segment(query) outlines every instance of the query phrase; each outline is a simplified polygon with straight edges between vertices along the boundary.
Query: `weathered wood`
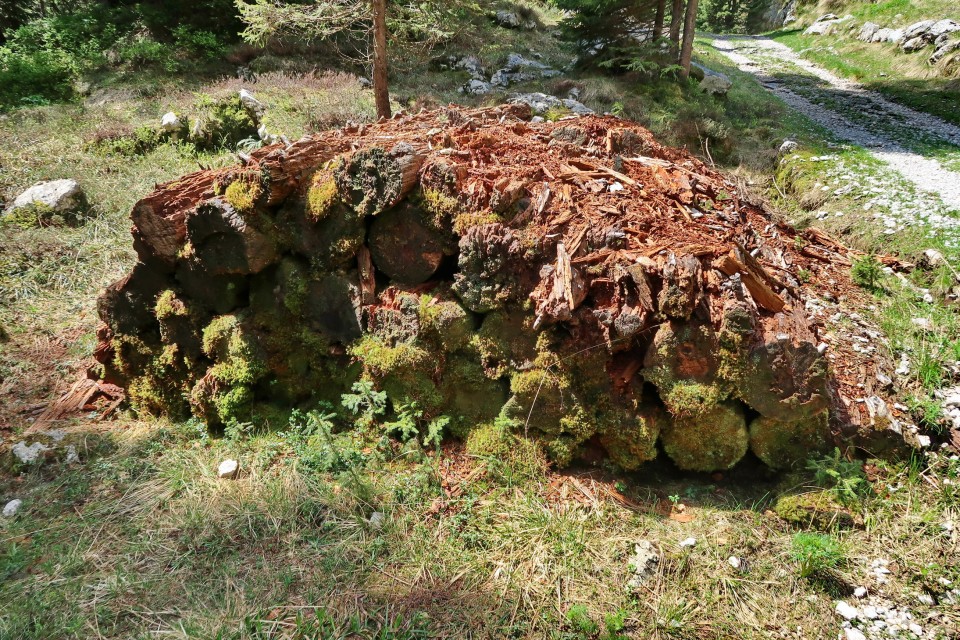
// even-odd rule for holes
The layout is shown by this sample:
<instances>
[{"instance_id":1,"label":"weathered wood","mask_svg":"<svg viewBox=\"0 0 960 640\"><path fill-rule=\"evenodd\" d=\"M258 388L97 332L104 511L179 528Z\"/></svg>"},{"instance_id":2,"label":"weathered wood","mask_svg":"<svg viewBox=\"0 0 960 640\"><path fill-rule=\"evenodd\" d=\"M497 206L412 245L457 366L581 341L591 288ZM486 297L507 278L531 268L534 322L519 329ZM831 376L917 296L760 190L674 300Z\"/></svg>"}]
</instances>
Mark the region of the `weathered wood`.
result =
<instances>
[{"instance_id":1,"label":"weathered wood","mask_svg":"<svg viewBox=\"0 0 960 640\"><path fill-rule=\"evenodd\" d=\"M425 153L409 143L400 142L387 151L381 147L373 147L358 151L347 158L333 171L341 198L361 215L377 215L399 203L417 184L420 170L426 158Z\"/></svg>"},{"instance_id":2,"label":"weathered wood","mask_svg":"<svg viewBox=\"0 0 960 640\"><path fill-rule=\"evenodd\" d=\"M739 274L744 284L757 304L762 308L776 313L784 309L786 303L767 283L768 278L760 265L754 261L757 268L753 268L739 259L737 249L733 248L730 253L720 258L714 262L714 267L718 269L727 275Z\"/></svg>"},{"instance_id":3,"label":"weathered wood","mask_svg":"<svg viewBox=\"0 0 960 640\"><path fill-rule=\"evenodd\" d=\"M219 275L235 274L244 275L257 273L276 261L278 254L275 242L248 222L247 217L219 198L204 202L187 215L185 222L188 240L191 244L196 259L208 273Z\"/></svg>"},{"instance_id":4,"label":"weathered wood","mask_svg":"<svg viewBox=\"0 0 960 640\"><path fill-rule=\"evenodd\" d=\"M369 305L374 303L376 299L376 293L375 270L370 251L365 245L359 249L357 254L358 268L358 272L360 280L361 300L361 305Z\"/></svg>"},{"instance_id":5,"label":"weathered wood","mask_svg":"<svg viewBox=\"0 0 960 640\"><path fill-rule=\"evenodd\" d=\"M696 305L697 297L701 290L701 266L699 260L691 255L684 255L679 258L672 252L668 252L662 270L663 286L658 297L658 306L665 315L676 318L686 319L690 317Z\"/></svg>"}]
</instances>

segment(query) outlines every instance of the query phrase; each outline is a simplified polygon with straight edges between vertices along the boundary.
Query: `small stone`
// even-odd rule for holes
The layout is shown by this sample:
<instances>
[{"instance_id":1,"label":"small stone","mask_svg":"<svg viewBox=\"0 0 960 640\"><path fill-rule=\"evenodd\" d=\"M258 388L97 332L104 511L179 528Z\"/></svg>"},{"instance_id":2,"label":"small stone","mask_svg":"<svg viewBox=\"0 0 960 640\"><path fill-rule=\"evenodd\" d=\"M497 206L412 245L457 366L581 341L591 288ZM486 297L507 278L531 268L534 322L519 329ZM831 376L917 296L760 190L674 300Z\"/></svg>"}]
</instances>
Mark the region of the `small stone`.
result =
<instances>
[{"instance_id":1,"label":"small stone","mask_svg":"<svg viewBox=\"0 0 960 640\"><path fill-rule=\"evenodd\" d=\"M241 89L238 93L239 98L243 106L248 110L260 115L265 109L265 105L255 98L252 93L245 89Z\"/></svg>"},{"instance_id":2,"label":"small stone","mask_svg":"<svg viewBox=\"0 0 960 640\"><path fill-rule=\"evenodd\" d=\"M910 632L919 637L923 635L923 629L919 624L915 623L911 623L907 626Z\"/></svg>"},{"instance_id":3,"label":"small stone","mask_svg":"<svg viewBox=\"0 0 960 640\"><path fill-rule=\"evenodd\" d=\"M161 129L166 132L171 133L178 131L182 125L181 121L174 112L168 112L161 117Z\"/></svg>"},{"instance_id":4,"label":"small stone","mask_svg":"<svg viewBox=\"0 0 960 640\"><path fill-rule=\"evenodd\" d=\"M239 464L237 460L231 459L223 460L218 467L218 477L225 479L232 479L237 476L239 469Z\"/></svg>"},{"instance_id":5,"label":"small stone","mask_svg":"<svg viewBox=\"0 0 960 640\"><path fill-rule=\"evenodd\" d=\"M844 601L838 601L836 605L835 612L846 620L853 620L858 618L860 614L857 608L850 605Z\"/></svg>"},{"instance_id":6,"label":"small stone","mask_svg":"<svg viewBox=\"0 0 960 640\"><path fill-rule=\"evenodd\" d=\"M64 460L66 464L71 464L79 462L79 456L75 446L73 445L68 445L66 448L66 455Z\"/></svg>"},{"instance_id":7,"label":"small stone","mask_svg":"<svg viewBox=\"0 0 960 640\"><path fill-rule=\"evenodd\" d=\"M5 517L10 518L16 515L22 504L22 500L18 499L13 499L8 502L4 507L1 514Z\"/></svg>"},{"instance_id":8,"label":"small stone","mask_svg":"<svg viewBox=\"0 0 960 640\"><path fill-rule=\"evenodd\" d=\"M694 537L690 537L681 541L678 545L682 548L691 548L696 545L697 541Z\"/></svg>"},{"instance_id":9,"label":"small stone","mask_svg":"<svg viewBox=\"0 0 960 640\"><path fill-rule=\"evenodd\" d=\"M735 569L739 570L742 566L742 562L739 557L734 556L730 556L727 561L730 566Z\"/></svg>"},{"instance_id":10,"label":"small stone","mask_svg":"<svg viewBox=\"0 0 960 640\"><path fill-rule=\"evenodd\" d=\"M16 458L23 464L31 464L37 462L43 452L50 449L39 441L27 446L26 441L21 441L13 446L11 451Z\"/></svg>"},{"instance_id":11,"label":"small stone","mask_svg":"<svg viewBox=\"0 0 960 640\"><path fill-rule=\"evenodd\" d=\"M929 594L923 593L918 596L918 601L922 604L929 606L934 606L935 602L934 598Z\"/></svg>"},{"instance_id":12,"label":"small stone","mask_svg":"<svg viewBox=\"0 0 960 640\"><path fill-rule=\"evenodd\" d=\"M929 448L931 445L931 438L926 435L917 435L917 443L920 448Z\"/></svg>"},{"instance_id":13,"label":"small stone","mask_svg":"<svg viewBox=\"0 0 960 640\"><path fill-rule=\"evenodd\" d=\"M845 640L866 640L866 636L859 630L855 628L851 627L845 629L844 632Z\"/></svg>"},{"instance_id":14,"label":"small stone","mask_svg":"<svg viewBox=\"0 0 960 640\"><path fill-rule=\"evenodd\" d=\"M880 616L875 606L865 606L862 611L864 617L870 620L875 620Z\"/></svg>"},{"instance_id":15,"label":"small stone","mask_svg":"<svg viewBox=\"0 0 960 640\"><path fill-rule=\"evenodd\" d=\"M378 511L373 511L367 521L369 526L374 530L378 530L382 528L385 521L385 514Z\"/></svg>"},{"instance_id":16,"label":"small stone","mask_svg":"<svg viewBox=\"0 0 960 640\"><path fill-rule=\"evenodd\" d=\"M865 597L867 594L867 588L860 586L854 590L854 596L859 599Z\"/></svg>"},{"instance_id":17,"label":"small stone","mask_svg":"<svg viewBox=\"0 0 960 640\"><path fill-rule=\"evenodd\" d=\"M799 149L799 144L792 140L786 140L780 145L778 153L782 156L795 151Z\"/></svg>"},{"instance_id":18,"label":"small stone","mask_svg":"<svg viewBox=\"0 0 960 640\"><path fill-rule=\"evenodd\" d=\"M931 320L927 318L921 317L916 317L911 319L911 323L916 327L924 331L933 331L934 326Z\"/></svg>"}]
</instances>

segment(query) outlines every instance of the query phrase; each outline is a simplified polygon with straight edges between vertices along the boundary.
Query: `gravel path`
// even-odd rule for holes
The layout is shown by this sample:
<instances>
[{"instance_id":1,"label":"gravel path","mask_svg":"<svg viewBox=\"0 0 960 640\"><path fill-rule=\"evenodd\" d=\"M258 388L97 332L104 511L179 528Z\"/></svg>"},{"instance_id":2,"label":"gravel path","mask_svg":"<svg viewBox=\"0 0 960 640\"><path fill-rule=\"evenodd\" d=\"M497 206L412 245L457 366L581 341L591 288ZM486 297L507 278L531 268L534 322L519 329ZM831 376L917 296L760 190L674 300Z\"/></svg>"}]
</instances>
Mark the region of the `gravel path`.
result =
<instances>
[{"instance_id":1,"label":"gravel path","mask_svg":"<svg viewBox=\"0 0 960 640\"><path fill-rule=\"evenodd\" d=\"M946 169L936 160L911 151L889 134L892 129L955 146L960 153L960 128L928 114L922 113L892 102L854 82L842 79L800 57L788 47L763 36L716 36L712 46L730 59L743 71L753 74L770 90L790 106L842 139L867 149L875 157L888 165L920 190L938 196L948 209L960 211L960 173ZM804 80L803 76L812 76L821 81L821 89ZM847 103L848 109L832 108L838 101ZM822 105L817 98L817 91L823 94Z\"/></svg>"}]
</instances>

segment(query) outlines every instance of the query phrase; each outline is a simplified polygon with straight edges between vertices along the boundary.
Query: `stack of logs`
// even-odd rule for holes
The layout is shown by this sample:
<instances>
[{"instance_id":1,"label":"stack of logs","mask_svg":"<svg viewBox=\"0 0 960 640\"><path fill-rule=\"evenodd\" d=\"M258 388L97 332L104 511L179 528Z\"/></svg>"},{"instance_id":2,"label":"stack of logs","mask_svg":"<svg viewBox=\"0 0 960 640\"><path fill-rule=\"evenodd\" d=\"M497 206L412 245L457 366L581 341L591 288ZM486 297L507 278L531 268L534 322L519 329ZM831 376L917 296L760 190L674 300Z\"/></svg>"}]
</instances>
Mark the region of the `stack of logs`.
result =
<instances>
[{"instance_id":1,"label":"stack of logs","mask_svg":"<svg viewBox=\"0 0 960 640\"><path fill-rule=\"evenodd\" d=\"M603 453L623 469L634 469L663 450L683 470L728 470L750 451L771 467L783 468L840 442L874 441L869 426L845 431L849 411L838 400L849 380L833 374L804 308L805 292L815 288L841 295L850 288L845 259L830 242L799 238L756 205L745 202L732 182L682 151L661 146L639 125L611 117L587 117L533 124L526 106L510 105L478 110L447 109L337 130L256 151L234 168L202 171L160 186L135 206L133 236L139 261L127 277L108 288L100 297L99 376L124 387L137 410L181 417L192 414L212 424L283 421L284 412L336 400L361 378L387 393L394 407L413 402L428 416L447 415L452 435L462 437L478 425L501 417L542 442L558 465Z\"/></svg>"}]
</instances>

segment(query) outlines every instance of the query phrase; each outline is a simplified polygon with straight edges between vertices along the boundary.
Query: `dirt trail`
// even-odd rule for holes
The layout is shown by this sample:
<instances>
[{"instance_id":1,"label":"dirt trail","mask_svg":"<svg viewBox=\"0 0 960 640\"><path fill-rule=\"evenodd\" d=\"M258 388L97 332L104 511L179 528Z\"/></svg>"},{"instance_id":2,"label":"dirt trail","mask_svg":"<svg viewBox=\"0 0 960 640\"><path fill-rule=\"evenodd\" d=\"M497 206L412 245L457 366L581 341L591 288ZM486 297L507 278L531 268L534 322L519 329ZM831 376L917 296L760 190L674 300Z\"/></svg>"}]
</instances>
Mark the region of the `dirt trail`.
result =
<instances>
[{"instance_id":1,"label":"dirt trail","mask_svg":"<svg viewBox=\"0 0 960 640\"><path fill-rule=\"evenodd\" d=\"M770 90L790 106L832 132L837 137L868 149L873 156L884 162L920 190L938 196L948 209L960 211L960 172L949 169L937 159L927 156L916 146L938 147L939 156L960 154L960 128L928 114L922 113L892 102L852 81L842 79L800 57L786 46L762 36L716 36L712 45L736 64L743 71L753 74Z\"/></svg>"}]
</instances>

